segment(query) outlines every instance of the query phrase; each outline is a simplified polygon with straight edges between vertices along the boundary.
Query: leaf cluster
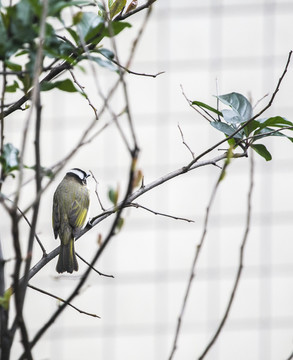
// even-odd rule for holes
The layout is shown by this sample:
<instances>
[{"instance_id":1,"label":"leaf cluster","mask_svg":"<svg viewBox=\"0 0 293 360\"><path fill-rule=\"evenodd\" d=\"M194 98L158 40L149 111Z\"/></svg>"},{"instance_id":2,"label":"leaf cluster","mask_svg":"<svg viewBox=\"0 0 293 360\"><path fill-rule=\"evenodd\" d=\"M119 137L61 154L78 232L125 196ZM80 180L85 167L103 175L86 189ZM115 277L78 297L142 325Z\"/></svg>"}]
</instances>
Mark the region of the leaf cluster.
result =
<instances>
[{"instance_id":1,"label":"leaf cluster","mask_svg":"<svg viewBox=\"0 0 293 360\"><path fill-rule=\"evenodd\" d=\"M126 28L131 26L128 22L111 20L124 6L122 1L114 1L108 13L100 3L83 0L61 1L49 0L47 14L45 22L45 35L43 41L43 64L42 73L51 70L58 60L66 62L72 67L84 60L92 61L103 67L106 67L112 71L117 71L117 66L111 62L114 56L112 52L99 45L103 38L117 35ZM0 59L4 64L10 76L6 86L5 91L10 93L20 91L27 95L33 83L36 55L40 42L40 29L44 3L40 0L20 0L14 5L2 7L0 13ZM41 91L47 91L55 88L72 93L74 86L69 78L62 83L43 84ZM96 7L94 11L87 11L88 7Z\"/></svg>"},{"instance_id":2,"label":"leaf cluster","mask_svg":"<svg viewBox=\"0 0 293 360\"><path fill-rule=\"evenodd\" d=\"M293 130L293 123L281 116L277 116L266 118L254 118L252 105L248 99L241 94L234 92L228 94L216 96L216 97L220 102L228 107L221 110L215 108L209 105L199 101L192 101L191 104L198 107L202 110L206 112L211 119L210 123L214 128L223 133L228 137L228 143L235 148L239 146L246 152L250 147L258 154L268 161L272 159L272 157L266 146L259 142L261 139L272 136L278 136L285 137L293 143L293 137L288 136L282 131L287 130Z\"/></svg>"}]
</instances>

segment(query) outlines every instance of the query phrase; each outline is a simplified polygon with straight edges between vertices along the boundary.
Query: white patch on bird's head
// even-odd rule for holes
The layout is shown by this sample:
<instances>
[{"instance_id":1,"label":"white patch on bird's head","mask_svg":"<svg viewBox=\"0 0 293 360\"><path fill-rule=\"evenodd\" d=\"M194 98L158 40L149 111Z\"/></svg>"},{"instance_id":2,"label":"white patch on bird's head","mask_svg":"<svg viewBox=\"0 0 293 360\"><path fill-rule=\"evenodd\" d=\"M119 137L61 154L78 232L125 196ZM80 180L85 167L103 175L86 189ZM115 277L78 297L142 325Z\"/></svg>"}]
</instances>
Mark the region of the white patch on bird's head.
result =
<instances>
[{"instance_id":1,"label":"white patch on bird's head","mask_svg":"<svg viewBox=\"0 0 293 360\"><path fill-rule=\"evenodd\" d=\"M74 168L70 170L65 174L70 175L72 175L79 179L82 184L87 184L87 180L86 179L91 175L78 168Z\"/></svg>"}]
</instances>

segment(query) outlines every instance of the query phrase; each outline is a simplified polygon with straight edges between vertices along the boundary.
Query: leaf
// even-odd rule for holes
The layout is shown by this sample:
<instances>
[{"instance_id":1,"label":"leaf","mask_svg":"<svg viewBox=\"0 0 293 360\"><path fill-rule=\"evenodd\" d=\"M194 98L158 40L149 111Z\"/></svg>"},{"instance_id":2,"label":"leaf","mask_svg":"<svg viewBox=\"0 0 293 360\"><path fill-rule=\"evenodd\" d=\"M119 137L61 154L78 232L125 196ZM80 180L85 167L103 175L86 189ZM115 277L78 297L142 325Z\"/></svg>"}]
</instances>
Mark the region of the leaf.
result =
<instances>
[{"instance_id":1,"label":"leaf","mask_svg":"<svg viewBox=\"0 0 293 360\"><path fill-rule=\"evenodd\" d=\"M117 66L114 64L109 60L105 60L99 57L91 56L90 59L98 64L102 67L109 69L111 71L117 71Z\"/></svg>"},{"instance_id":2,"label":"leaf","mask_svg":"<svg viewBox=\"0 0 293 360\"><path fill-rule=\"evenodd\" d=\"M119 195L119 186L116 191L112 188L109 189L108 194L109 200L114 204L112 205L116 206L118 201Z\"/></svg>"},{"instance_id":3,"label":"leaf","mask_svg":"<svg viewBox=\"0 0 293 360\"><path fill-rule=\"evenodd\" d=\"M11 172L19 168L19 150L12 145L14 144L8 143L4 145L3 149L2 156L0 156L0 161L2 165L3 173L4 171L5 176L9 174Z\"/></svg>"},{"instance_id":4,"label":"leaf","mask_svg":"<svg viewBox=\"0 0 293 360\"><path fill-rule=\"evenodd\" d=\"M19 150L12 145L14 144L8 143L6 145L5 143L3 150L3 154L2 156L4 159L7 167L11 168L18 167L19 163Z\"/></svg>"},{"instance_id":5,"label":"leaf","mask_svg":"<svg viewBox=\"0 0 293 360\"><path fill-rule=\"evenodd\" d=\"M88 1L80 0L66 1L53 0L49 1L49 16L53 16L58 17L60 16L60 13L64 8L74 6L86 5L90 2Z\"/></svg>"},{"instance_id":6,"label":"leaf","mask_svg":"<svg viewBox=\"0 0 293 360\"><path fill-rule=\"evenodd\" d=\"M8 85L5 87L5 91L11 93L18 91L16 90L19 89L19 85L17 81L14 80L13 84L12 85Z\"/></svg>"},{"instance_id":7,"label":"leaf","mask_svg":"<svg viewBox=\"0 0 293 360\"><path fill-rule=\"evenodd\" d=\"M231 107L241 119L241 123L248 121L252 116L252 107L249 101L241 94L234 92L228 94L217 96L216 96L221 102Z\"/></svg>"},{"instance_id":8,"label":"leaf","mask_svg":"<svg viewBox=\"0 0 293 360\"><path fill-rule=\"evenodd\" d=\"M75 32L77 31L75 31L69 27L64 28L66 29L73 39L75 42L77 46L79 43L79 37L77 33Z\"/></svg>"},{"instance_id":9,"label":"leaf","mask_svg":"<svg viewBox=\"0 0 293 360\"><path fill-rule=\"evenodd\" d=\"M97 52L101 54L107 58L111 60L114 59L115 56L113 52L112 51L105 48L101 48L103 49L99 49Z\"/></svg>"},{"instance_id":10,"label":"leaf","mask_svg":"<svg viewBox=\"0 0 293 360\"><path fill-rule=\"evenodd\" d=\"M227 123L232 124L241 124L242 120L242 118L233 110L223 109L222 112L224 119Z\"/></svg>"},{"instance_id":11,"label":"leaf","mask_svg":"<svg viewBox=\"0 0 293 360\"><path fill-rule=\"evenodd\" d=\"M47 82L41 83L41 91L48 91L54 88L56 88L63 91L70 92L78 92L73 83L70 79L67 79L65 80L53 82Z\"/></svg>"},{"instance_id":12,"label":"leaf","mask_svg":"<svg viewBox=\"0 0 293 360\"><path fill-rule=\"evenodd\" d=\"M118 220L115 231L115 235L119 233L122 228L124 224L124 218L120 217Z\"/></svg>"},{"instance_id":13,"label":"leaf","mask_svg":"<svg viewBox=\"0 0 293 360\"><path fill-rule=\"evenodd\" d=\"M198 101L192 101L191 105L196 105L200 107L200 108L204 108L213 112L220 116L223 116L222 112L202 102Z\"/></svg>"},{"instance_id":14,"label":"leaf","mask_svg":"<svg viewBox=\"0 0 293 360\"><path fill-rule=\"evenodd\" d=\"M235 128L223 122L215 121L214 121L210 123L213 127L222 132L226 135L229 136L231 136L236 130ZM238 139L242 139L243 136L241 135L244 133L240 132L236 134L235 134L234 138Z\"/></svg>"},{"instance_id":15,"label":"leaf","mask_svg":"<svg viewBox=\"0 0 293 360\"><path fill-rule=\"evenodd\" d=\"M83 38L86 43L92 42L95 38L96 37L98 37L100 42L102 37L97 35L102 35L102 34L104 27L104 20L102 17L95 13L91 12L83 12L82 15L80 22L77 24L78 34Z\"/></svg>"},{"instance_id":16,"label":"leaf","mask_svg":"<svg viewBox=\"0 0 293 360\"><path fill-rule=\"evenodd\" d=\"M255 145L251 145L252 150L253 149L261 156L267 161L269 161L273 158L272 157L270 153L267 149L263 144L253 144Z\"/></svg>"},{"instance_id":17,"label":"leaf","mask_svg":"<svg viewBox=\"0 0 293 360\"><path fill-rule=\"evenodd\" d=\"M6 60L5 63L6 67L13 71L18 72L20 72L22 70L22 66L16 63L14 63L8 60Z\"/></svg>"},{"instance_id":18,"label":"leaf","mask_svg":"<svg viewBox=\"0 0 293 360\"><path fill-rule=\"evenodd\" d=\"M112 35L116 36L118 34L123 30L128 27L128 28L131 27L131 24L127 22L118 21L114 21L109 24L109 27L104 30L103 35L103 36L108 37L112 37Z\"/></svg>"},{"instance_id":19,"label":"leaf","mask_svg":"<svg viewBox=\"0 0 293 360\"><path fill-rule=\"evenodd\" d=\"M112 4L109 4L110 15L110 19L112 19L114 16L122 11L126 4L126 0L117 0L114 2L111 1Z\"/></svg>"},{"instance_id":20,"label":"leaf","mask_svg":"<svg viewBox=\"0 0 293 360\"><path fill-rule=\"evenodd\" d=\"M266 127L257 132L257 134L254 134L255 138L254 142L262 138L272 136L279 136L288 138L292 143L293 139L293 138L286 135L281 132L281 129L277 129L277 130L272 128Z\"/></svg>"},{"instance_id":21,"label":"leaf","mask_svg":"<svg viewBox=\"0 0 293 360\"><path fill-rule=\"evenodd\" d=\"M293 126L293 123L286 119L280 116L274 116L276 117L272 117L263 119L255 120L255 121L259 123L259 131L266 127L270 126L281 127Z\"/></svg>"},{"instance_id":22,"label":"leaf","mask_svg":"<svg viewBox=\"0 0 293 360\"><path fill-rule=\"evenodd\" d=\"M12 293L12 288L8 288L10 289L6 290L3 296L4 297L0 297L0 306L2 306L6 311L9 310L9 306L10 300Z\"/></svg>"}]
</instances>

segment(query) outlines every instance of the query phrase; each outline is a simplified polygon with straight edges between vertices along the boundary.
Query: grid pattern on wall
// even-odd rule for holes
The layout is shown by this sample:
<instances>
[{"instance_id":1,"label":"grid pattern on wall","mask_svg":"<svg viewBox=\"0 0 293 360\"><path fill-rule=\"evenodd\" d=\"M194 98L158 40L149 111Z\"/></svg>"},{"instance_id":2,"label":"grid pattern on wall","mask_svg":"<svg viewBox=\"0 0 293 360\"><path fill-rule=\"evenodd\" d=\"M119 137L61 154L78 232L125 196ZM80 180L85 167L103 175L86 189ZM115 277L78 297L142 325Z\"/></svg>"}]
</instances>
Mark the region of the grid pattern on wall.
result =
<instances>
[{"instance_id":1,"label":"grid pattern on wall","mask_svg":"<svg viewBox=\"0 0 293 360\"><path fill-rule=\"evenodd\" d=\"M212 94L236 91L250 97L254 103L268 93L272 93L284 68L291 45L293 5L290 1L274 0L243 1L157 0L132 66L150 73L166 71L155 79L129 76L128 81L133 117L141 150L139 165L143 171L147 183L189 162L190 154L182 142L178 128L179 124L186 141L195 153L199 153L215 143L221 137L189 107L182 93L182 87L187 98L215 104ZM120 234L115 237L98 265L99 270L114 275L114 279L105 278L92 274L88 285L74 303L77 307L99 314L101 319L91 319L68 309L35 349L36 358L65 359L138 359L168 359L195 249L201 236L205 211L211 191L219 173L219 168L209 166L181 177L144 196L138 203L160 212L196 220L191 223L153 215L140 209L128 210L125 215L125 225ZM247 359L268 360L289 358L293 346L292 229L293 169L292 144L277 138L266 143L272 151L273 161L267 162L256 157L252 219L245 255L243 275L226 325L220 337L205 359ZM238 266L240 245L245 227L249 173L249 159L240 159L232 163L212 207L206 240L200 259L185 313L175 359L197 359L217 327L226 307ZM56 92L47 99L45 149L50 149L45 155L53 162L79 136L82 126L80 119L92 115L84 102L78 107L70 102L70 98ZM126 152L111 128L106 135L90 146L86 153L78 155L70 164L91 169L98 175L102 197L106 198L107 187L122 183L126 170ZM76 278L68 276L55 278L53 262L32 283L41 285L62 297L66 296ZM279 114L292 120L293 71L292 66L268 115ZM35 333L40 318L45 320L56 307L56 302L30 291L27 312L34 311L36 324L31 333ZM90 261L96 245L97 233L106 234L108 223L77 243L77 251ZM42 207L42 218L39 225L47 247L54 248L49 221L52 189ZM17 122L11 121L11 137L17 138ZM93 197L91 212L98 211L98 205ZM142 19L141 14L134 19L134 29ZM120 34L125 43L129 46L128 34ZM127 49L123 49L123 40L119 43L122 58ZM107 81L108 75L103 74L101 82ZM267 96L260 104L266 104Z\"/></svg>"}]
</instances>

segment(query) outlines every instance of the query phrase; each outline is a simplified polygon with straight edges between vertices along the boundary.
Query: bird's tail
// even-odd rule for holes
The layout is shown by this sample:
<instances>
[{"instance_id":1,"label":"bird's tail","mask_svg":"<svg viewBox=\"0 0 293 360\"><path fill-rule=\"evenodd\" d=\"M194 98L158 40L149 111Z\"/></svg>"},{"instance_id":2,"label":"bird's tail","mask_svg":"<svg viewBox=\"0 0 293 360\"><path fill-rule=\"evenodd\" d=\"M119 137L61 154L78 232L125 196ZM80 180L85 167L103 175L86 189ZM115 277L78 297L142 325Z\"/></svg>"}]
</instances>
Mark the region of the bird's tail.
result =
<instances>
[{"instance_id":1,"label":"bird's tail","mask_svg":"<svg viewBox=\"0 0 293 360\"><path fill-rule=\"evenodd\" d=\"M59 256L56 268L57 273L61 273L66 272L71 273L78 270L78 264L77 259L75 254L74 243L74 238L72 233L72 229L68 226L67 226L60 235L61 241Z\"/></svg>"}]
</instances>

